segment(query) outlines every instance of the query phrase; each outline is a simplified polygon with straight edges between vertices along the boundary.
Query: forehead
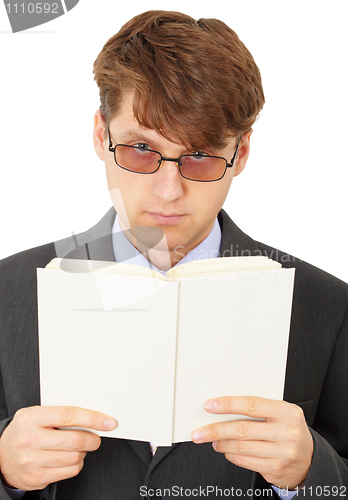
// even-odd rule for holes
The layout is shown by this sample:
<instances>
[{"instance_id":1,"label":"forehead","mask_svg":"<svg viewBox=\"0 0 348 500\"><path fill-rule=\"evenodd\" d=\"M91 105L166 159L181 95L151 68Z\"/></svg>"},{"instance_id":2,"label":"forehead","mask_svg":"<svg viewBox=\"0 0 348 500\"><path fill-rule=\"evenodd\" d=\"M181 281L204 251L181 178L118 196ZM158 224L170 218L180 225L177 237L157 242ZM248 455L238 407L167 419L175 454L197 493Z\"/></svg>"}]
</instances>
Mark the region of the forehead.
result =
<instances>
[{"instance_id":1,"label":"forehead","mask_svg":"<svg viewBox=\"0 0 348 500\"><path fill-rule=\"evenodd\" d=\"M124 97L121 101L117 114L110 120L110 125L111 123L114 127L117 125L127 126L127 128L132 128L135 130L138 128L139 124L136 119L133 112L133 91L129 91L124 93Z\"/></svg>"},{"instance_id":2,"label":"forehead","mask_svg":"<svg viewBox=\"0 0 348 500\"><path fill-rule=\"evenodd\" d=\"M142 126L134 116L133 107L133 90L125 92L118 111L116 115L110 120L110 129L115 136L117 135L117 139L126 142L133 140L139 140L142 136L144 140L147 138L153 142L158 143L165 141L167 141L177 145L183 145L171 136L170 132L163 134L158 133L156 130Z\"/></svg>"},{"instance_id":3,"label":"forehead","mask_svg":"<svg viewBox=\"0 0 348 500\"><path fill-rule=\"evenodd\" d=\"M156 124L156 117L153 118L154 123L153 127L142 125L136 118L134 114L134 90L124 91L123 96L116 114L110 121L110 129L119 142L127 143L133 140L148 140L152 142L154 148L158 148L169 143L180 146L186 150L204 150L212 153L222 151L227 147L235 143L237 139L234 133L228 131L220 137L219 144L214 146L203 139L200 128L195 131L194 127L190 128L190 136L184 133L184 130L172 130L164 129ZM145 124L152 121L145 118ZM145 117L140 117L141 123Z\"/></svg>"}]
</instances>

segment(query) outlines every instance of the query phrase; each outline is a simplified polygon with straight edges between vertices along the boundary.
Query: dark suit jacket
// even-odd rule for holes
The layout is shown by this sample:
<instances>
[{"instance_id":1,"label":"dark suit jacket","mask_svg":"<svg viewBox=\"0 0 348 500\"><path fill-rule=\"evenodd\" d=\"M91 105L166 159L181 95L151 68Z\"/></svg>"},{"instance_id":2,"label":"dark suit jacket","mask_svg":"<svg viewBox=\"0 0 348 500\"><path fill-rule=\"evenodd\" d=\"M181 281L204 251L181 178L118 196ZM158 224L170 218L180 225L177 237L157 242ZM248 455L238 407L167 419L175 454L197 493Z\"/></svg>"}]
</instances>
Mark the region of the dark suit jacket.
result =
<instances>
[{"instance_id":1,"label":"dark suit jacket","mask_svg":"<svg viewBox=\"0 0 348 500\"><path fill-rule=\"evenodd\" d=\"M348 286L339 280L299 260L255 241L238 229L225 212L221 211L218 218L222 229L221 255L264 255L281 262L284 267L296 267L295 285L284 399L302 406L314 439L314 456L308 479L299 496L309 498L338 498L331 486L342 488L338 492L348 494L348 422ZM190 442L159 448L153 459L148 443L118 439L102 438L101 448L87 455L83 469L77 477L51 485L41 492L30 493L29 497L51 500L127 500L144 498L145 487L163 490L163 497L170 497L168 489L175 487L173 496L184 497L186 488L203 495L207 486L222 489L240 489L245 497L249 488L255 490L255 498L269 498L274 494L260 491L270 487L259 474L235 466L213 450L211 444L196 445ZM40 404L39 381L36 283L36 267L44 267L54 256L65 256L114 261L111 236L111 230L116 213L112 208L94 228L73 238L35 248L15 255L0 262L0 357L1 369L0 392L0 434L19 408ZM221 498L221 492L214 490L208 498ZM0 500L9 498L0 485Z\"/></svg>"}]
</instances>

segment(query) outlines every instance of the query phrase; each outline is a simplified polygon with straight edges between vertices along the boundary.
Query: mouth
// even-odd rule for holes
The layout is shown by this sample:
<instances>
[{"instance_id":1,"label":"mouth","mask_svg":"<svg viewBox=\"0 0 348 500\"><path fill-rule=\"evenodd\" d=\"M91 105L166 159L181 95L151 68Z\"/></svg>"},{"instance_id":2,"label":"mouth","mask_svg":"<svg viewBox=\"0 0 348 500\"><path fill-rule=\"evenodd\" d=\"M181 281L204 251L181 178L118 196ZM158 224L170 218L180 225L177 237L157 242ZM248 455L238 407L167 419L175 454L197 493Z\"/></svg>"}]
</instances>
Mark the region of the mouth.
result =
<instances>
[{"instance_id":1,"label":"mouth","mask_svg":"<svg viewBox=\"0 0 348 500\"><path fill-rule=\"evenodd\" d=\"M186 215L187 214L173 214L155 213L147 212L147 213L154 221L155 222L160 225L175 225L180 223Z\"/></svg>"}]
</instances>

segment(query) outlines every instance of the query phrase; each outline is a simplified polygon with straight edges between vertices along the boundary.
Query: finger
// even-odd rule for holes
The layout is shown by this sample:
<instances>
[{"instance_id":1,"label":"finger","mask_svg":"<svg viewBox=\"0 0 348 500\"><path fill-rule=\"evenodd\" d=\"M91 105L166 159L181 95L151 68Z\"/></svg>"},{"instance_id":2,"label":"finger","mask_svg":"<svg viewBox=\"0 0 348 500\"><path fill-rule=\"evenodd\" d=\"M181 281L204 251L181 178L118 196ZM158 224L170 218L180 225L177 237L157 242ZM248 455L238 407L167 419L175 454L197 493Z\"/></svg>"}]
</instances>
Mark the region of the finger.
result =
<instances>
[{"instance_id":1,"label":"finger","mask_svg":"<svg viewBox=\"0 0 348 500\"><path fill-rule=\"evenodd\" d=\"M216 423L195 430L192 435L192 440L196 443L210 442L224 440L241 440L264 441L278 441L283 434L282 431L283 425L276 422L263 422L248 420L237 420L233 421Z\"/></svg>"},{"instance_id":2,"label":"finger","mask_svg":"<svg viewBox=\"0 0 348 500\"><path fill-rule=\"evenodd\" d=\"M50 451L44 450L39 453L35 459L35 467L40 468L64 468L73 466L77 466L79 464L83 464L84 459L87 454L87 451Z\"/></svg>"},{"instance_id":3,"label":"finger","mask_svg":"<svg viewBox=\"0 0 348 500\"><path fill-rule=\"evenodd\" d=\"M241 455L241 454L226 453L225 456L227 460L240 467L257 472L263 475L269 474L270 471L277 471L281 469L277 459L271 458L264 458Z\"/></svg>"},{"instance_id":4,"label":"finger","mask_svg":"<svg viewBox=\"0 0 348 500\"><path fill-rule=\"evenodd\" d=\"M36 407L26 408L25 416L30 422L35 420L36 424L42 427L83 427L95 430L103 431L115 429L117 423L114 418L102 413L77 407L69 406L55 407Z\"/></svg>"},{"instance_id":5,"label":"finger","mask_svg":"<svg viewBox=\"0 0 348 500\"><path fill-rule=\"evenodd\" d=\"M79 430L71 430L55 429L46 431L40 446L41 450L69 451L75 452L84 451L86 452L90 451L94 451L98 449L101 443L101 438L96 434L91 432Z\"/></svg>"},{"instance_id":6,"label":"finger","mask_svg":"<svg viewBox=\"0 0 348 500\"><path fill-rule=\"evenodd\" d=\"M211 413L244 415L256 418L265 418L271 420L283 419L289 415L289 412L297 412L296 408L299 409L296 405L282 401L271 400L252 396L238 396L234 397L221 397L208 400L205 404L205 409Z\"/></svg>"},{"instance_id":7,"label":"finger","mask_svg":"<svg viewBox=\"0 0 348 500\"><path fill-rule=\"evenodd\" d=\"M43 489L50 484L67 479L74 477L78 475L82 469L84 464L82 460L79 464L68 467L50 468L42 469L34 474L31 474L29 478L26 481L26 485L21 488L29 491L33 489L38 490Z\"/></svg>"},{"instance_id":8,"label":"finger","mask_svg":"<svg viewBox=\"0 0 348 500\"><path fill-rule=\"evenodd\" d=\"M220 441L214 441L212 445L215 451L220 453L227 454L244 455L252 457L274 458L280 455L281 451L278 443L276 443L265 441L232 440L222 440Z\"/></svg>"}]
</instances>

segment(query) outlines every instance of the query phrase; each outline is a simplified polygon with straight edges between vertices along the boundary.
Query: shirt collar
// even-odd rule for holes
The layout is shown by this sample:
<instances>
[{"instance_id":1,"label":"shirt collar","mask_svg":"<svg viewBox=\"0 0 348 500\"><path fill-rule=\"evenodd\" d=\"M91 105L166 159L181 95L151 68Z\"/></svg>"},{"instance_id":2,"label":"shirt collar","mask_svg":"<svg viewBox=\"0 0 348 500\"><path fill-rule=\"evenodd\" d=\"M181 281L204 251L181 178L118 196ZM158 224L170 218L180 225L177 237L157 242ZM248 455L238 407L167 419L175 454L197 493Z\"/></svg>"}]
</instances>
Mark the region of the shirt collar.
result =
<instances>
[{"instance_id":1,"label":"shirt collar","mask_svg":"<svg viewBox=\"0 0 348 500\"><path fill-rule=\"evenodd\" d=\"M149 262L133 245L124 234L120 226L118 215L117 215L113 226L112 235L113 250L116 262L125 262L134 265L151 268L165 275L166 272L158 269L154 266L151 266ZM217 219L216 218L213 228L207 237L196 247L187 254L184 258L179 261L176 265L180 265L192 261L210 258L218 258L221 242L221 229Z\"/></svg>"}]
</instances>

